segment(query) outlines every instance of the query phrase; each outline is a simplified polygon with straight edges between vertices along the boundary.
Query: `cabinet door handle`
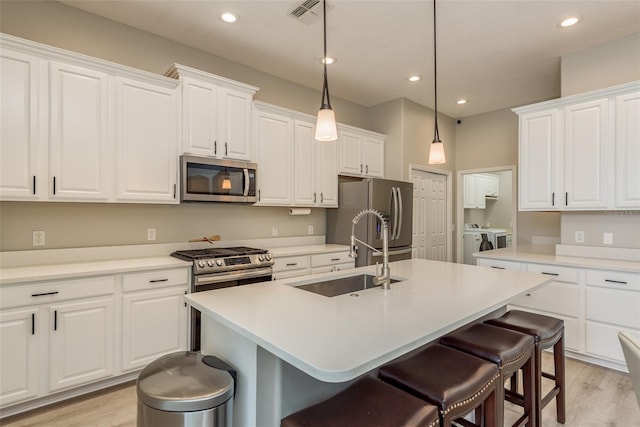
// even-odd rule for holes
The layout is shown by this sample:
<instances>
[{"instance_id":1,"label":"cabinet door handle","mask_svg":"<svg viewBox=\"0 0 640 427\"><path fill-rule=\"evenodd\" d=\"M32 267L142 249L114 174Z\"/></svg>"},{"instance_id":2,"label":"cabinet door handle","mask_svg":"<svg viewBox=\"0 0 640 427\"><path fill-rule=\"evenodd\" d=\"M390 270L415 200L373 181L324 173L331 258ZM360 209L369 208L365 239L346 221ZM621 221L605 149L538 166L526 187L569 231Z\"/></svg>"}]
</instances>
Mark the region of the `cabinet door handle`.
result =
<instances>
[{"instance_id":1,"label":"cabinet door handle","mask_svg":"<svg viewBox=\"0 0 640 427\"><path fill-rule=\"evenodd\" d=\"M340 258L332 258L331 261L333 262L340 261Z\"/></svg>"},{"instance_id":2,"label":"cabinet door handle","mask_svg":"<svg viewBox=\"0 0 640 427\"><path fill-rule=\"evenodd\" d=\"M295 266L299 263L287 263L286 266Z\"/></svg>"},{"instance_id":3,"label":"cabinet door handle","mask_svg":"<svg viewBox=\"0 0 640 427\"><path fill-rule=\"evenodd\" d=\"M541 272L541 274L555 276L559 276L559 274L557 273Z\"/></svg>"},{"instance_id":4,"label":"cabinet door handle","mask_svg":"<svg viewBox=\"0 0 640 427\"><path fill-rule=\"evenodd\" d=\"M527 293L526 295L525 293L525 296L530 297L531 295L531 293Z\"/></svg>"},{"instance_id":5,"label":"cabinet door handle","mask_svg":"<svg viewBox=\"0 0 640 427\"><path fill-rule=\"evenodd\" d=\"M35 335L35 313L32 313L32 326L31 331L32 335Z\"/></svg>"},{"instance_id":6,"label":"cabinet door handle","mask_svg":"<svg viewBox=\"0 0 640 427\"><path fill-rule=\"evenodd\" d=\"M228 144L226 141L224 145L225 147L225 156L229 155L228 154Z\"/></svg>"},{"instance_id":7,"label":"cabinet door handle","mask_svg":"<svg viewBox=\"0 0 640 427\"><path fill-rule=\"evenodd\" d=\"M214 140L214 155L218 154L217 153L217 141Z\"/></svg>"},{"instance_id":8,"label":"cabinet door handle","mask_svg":"<svg viewBox=\"0 0 640 427\"><path fill-rule=\"evenodd\" d=\"M173 184L173 198L176 199L176 184Z\"/></svg>"},{"instance_id":9,"label":"cabinet door handle","mask_svg":"<svg viewBox=\"0 0 640 427\"><path fill-rule=\"evenodd\" d=\"M44 296L51 295L55 295L59 293L59 291L51 291L53 292L38 293L30 295L33 297Z\"/></svg>"},{"instance_id":10,"label":"cabinet door handle","mask_svg":"<svg viewBox=\"0 0 640 427\"><path fill-rule=\"evenodd\" d=\"M153 279L149 281L150 283L167 282L168 280L168 278L163 278L165 279Z\"/></svg>"},{"instance_id":11,"label":"cabinet door handle","mask_svg":"<svg viewBox=\"0 0 640 427\"><path fill-rule=\"evenodd\" d=\"M316 203L316 192L314 192L313 195L313 202Z\"/></svg>"},{"instance_id":12,"label":"cabinet door handle","mask_svg":"<svg viewBox=\"0 0 640 427\"><path fill-rule=\"evenodd\" d=\"M368 174L368 163L365 168L365 173Z\"/></svg>"},{"instance_id":13,"label":"cabinet door handle","mask_svg":"<svg viewBox=\"0 0 640 427\"><path fill-rule=\"evenodd\" d=\"M56 178L54 175L53 180L53 195L57 194L56 193Z\"/></svg>"},{"instance_id":14,"label":"cabinet door handle","mask_svg":"<svg viewBox=\"0 0 640 427\"><path fill-rule=\"evenodd\" d=\"M626 286L627 282L625 281L621 281L609 279L605 279L605 282L619 284L625 284Z\"/></svg>"},{"instance_id":15,"label":"cabinet door handle","mask_svg":"<svg viewBox=\"0 0 640 427\"><path fill-rule=\"evenodd\" d=\"M568 206L568 192L565 192L565 206Z\"/></svg>"},{"instance_id":16,"label":"cabinet door handle","mask_svg":"<svg viewBox=\"0 0 640 427\"><path fill-rule=\"evenodd\" d=\"M552 195L552 206L555 206L555 192L553 192Z\"/></svg>"},{"instance_id":17,"label":"cabinet door handle","mask_svg":"<svg viewBox=\"0 0 640 427\"><path fill-rule=\"evenodd\" d=\"M323 203L323 192L321 192L320 204L321 203Z\"/></svg>"},{"instance_id":18,"label":"cabinet door handle","mask_svg":"<svg viewBox=\"0 0 640 427\"><path fill-rule=\"evenodd\" d=\"M57 329L57 310L55 310L54 313L54 331L58 330Z\"/></svg>"},{"instance_id":19,"label":"cabinet door handle","mask_svg":"<svg viewBox=\"0 0 640 427\"><path fill-rule=\"evenodd\" d=\"M496 269L505 270L505 269L504 267L492 266L491 267L491 268Z\"/></svg>"},{"instance_id":20,"label":"cabinet door handle","mask_svg":"<svg viewBox=\"0 0 640 427\"><path fill-rule=\"evenodd\" d=\"M261 199L261 190L258 190L258 201L262 200Z\"/></svg>"},{"instance_id":21,"label":"cabinet door handle","mask_svg":"<svg viewBox=\"0 0 640 427\"><path fill-rule=\"evenodd\" d=\"M360 173L364 172L363 171L363 164L360 164Z\"/></svg>"},{"instance_id":22,"label":"cabinet door handle","mask_svg":"<svg viewBox=\"0 0 640 427\"><path fill-rule=\"evenodd\" d=\"M37 194L36 193L36 177L34 174L33 179L33 195Z\"/></svg>"}]
</instances>

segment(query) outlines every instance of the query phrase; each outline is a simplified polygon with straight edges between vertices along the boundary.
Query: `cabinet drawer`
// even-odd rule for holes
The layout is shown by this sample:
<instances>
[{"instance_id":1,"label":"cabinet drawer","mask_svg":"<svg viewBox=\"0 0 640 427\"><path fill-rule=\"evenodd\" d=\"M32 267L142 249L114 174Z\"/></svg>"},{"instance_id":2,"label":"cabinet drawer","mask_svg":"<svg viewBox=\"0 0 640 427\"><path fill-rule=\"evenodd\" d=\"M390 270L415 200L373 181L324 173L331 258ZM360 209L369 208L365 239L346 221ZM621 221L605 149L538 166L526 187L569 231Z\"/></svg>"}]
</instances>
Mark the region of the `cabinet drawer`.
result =
<instances>
[{"instance_id":1,"label":"cabinet drawer","mask_svg":"<svg viewBox=\"0 0 640 427\"><path fill-rule=\"evenodd\" d=\"M586 292L586 319L591 320L640 329L640 293L630 291L610 289L595 287L587 287Z\"/></svg>"},{"instance_id":2,"label":"cabinet drawer","mask_svg":"<svg viewBox=\"0 0 640 427\"><path fill-rule=\"evenodd\" d=\"M617 333L622 329L633 334L640 340L640 330L631 330L624 328L587 321L586 324L586 353L592 355L606 358L625 363L624 356Z\"/></svg>"},{"instance_id":3,"label":"cabinet drawer","mask_svg":"<svg viewBox=\"0 0 640 427\"><path fill-rule=\"evenodd\" d=\"M592 286L600 286L620 289L640 291L640 274L634 273L617 272L602 270L586 270L586 284Z\"/></svg>"},{"instance_id":4,"label":"cabinet drawer","mask_svg":"<svg viewBox=\"0 0 640 427\"><path fill-rule=\"evenodd\" d=\"M273 276L273 280L279 280L289 278L304 276L309 274L309 270L307 269L296 269L298 270L293 270L274 272L272 278Z\"/></svg>"},{"instance_id":5,"label":"cabinet drawer","mask_svg":"<svg viewBox=\"0 0 640 427\"><path fill-rule=\"evenodd\" d=\"M519 299L513 302L514 305L536 309L577 318L579 314L579 302L578 289L577 285L558 282L551 282L543 287L534 291Z\"/></svg>"},{"instance_id":6,"label":"cabinet drawer","mask_svg":"<svg viewBox=\"0 0 640 427\"><path fill-rule=\"evenodd\" d=\"M346 270L353 269L355 266L353 260L351 262L343 263L335 265L329 265L317 267L311 269L311 274L315 274L329 272L333 272Z\"/></svg>"},{"instance_id":7,"label":"cabinet drawer","mask_svg":"<svg viewBox=\"0 0 640 427\"><path fill-rule=\"evenodd\" d=\"M521 271L522 269L521 263L513 261L510 261L494 259L478 258L477 265L480 266L492 268L497 269L504 269L508 270Z\"/></svg>"},{"instance_id":8,"label":"cabinet drawer","mask_svg":"<svg viewBox=\"0 0 640 427\"><path fill-rule=\"evenodd\" d=\"M295 256L291 257L274 258L273 272L277 272L298 269L307 269L309 266L309 256Z\"/></svg>"},{"instance_id":9,"label":"cabinet drawer","mask_svg":"<svg viewBox=\"0 0 640 427\"><path fill-rule=\"evenodd\" d=\"M529 272L539 273L547 275L554 277L554 281L577 283L578 281L578 269L574 268L550 265L542 264L527 264L526 270Z\"/></svg>"},{"instance_id":10,"label":"cabinet drawer","mask_svg":"<svg viewBox=\"0 0 640 427\"><path fill-rule=\"evenodd\" d=\"M115 276L100 276L78 279L73 279L62 281L41 282L32 284L26 284L0 287L0 308L5 308L48 303L66 300L113 294L115 290L116 279Z\"/></svg>"},{"instance_id":11,"label":"cabinet drawer","mask_svg":"<svg viewBox=\"0 0 640 427\"><path fill-rule=\"evenodd\" d=\"M319 254L311 255L311 267L315 267L345 263L352 261L354 260L348 256L348 252L340 252L338 253L333 253Z\"/></svg>"},{"instance_id":12,"label":"cabinet drawer","mask_svg":"<svg viewBox=\"0 0 640 427\"><path fill-rule=\"evenodd\" d=\"M169 269L153 271L148 271L137 273L127 273L123 275L123 292L127 292L160 288L183 285L187 285L189 278L189 270L186 268L177 268L175 269Z\"/></svg>"}]
</instances>

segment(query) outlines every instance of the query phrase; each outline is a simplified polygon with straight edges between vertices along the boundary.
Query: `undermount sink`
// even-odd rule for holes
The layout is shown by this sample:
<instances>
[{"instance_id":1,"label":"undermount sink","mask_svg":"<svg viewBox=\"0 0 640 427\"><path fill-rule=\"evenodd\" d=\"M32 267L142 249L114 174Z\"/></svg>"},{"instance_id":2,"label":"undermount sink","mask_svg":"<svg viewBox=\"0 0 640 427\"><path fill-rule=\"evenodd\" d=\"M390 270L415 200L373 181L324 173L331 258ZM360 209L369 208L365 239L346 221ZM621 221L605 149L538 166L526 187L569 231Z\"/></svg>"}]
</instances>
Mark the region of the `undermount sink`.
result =
<instances>
[{"instance_id":1,"label":"undermount sink","mask_svg":"<svg viewBox=\"0 0 640 427\"><path fill-rule=\"evenodd\" d=\"M293 284L296 288L328 297L332 297L378 287L372 282L376 275L368 274L358 274L358 275L336 278L325 280L322 279L316 282L306 284L297 286ZM391 283L395 283L402 280L391 278Z\"/></svg>"}]
</instances>

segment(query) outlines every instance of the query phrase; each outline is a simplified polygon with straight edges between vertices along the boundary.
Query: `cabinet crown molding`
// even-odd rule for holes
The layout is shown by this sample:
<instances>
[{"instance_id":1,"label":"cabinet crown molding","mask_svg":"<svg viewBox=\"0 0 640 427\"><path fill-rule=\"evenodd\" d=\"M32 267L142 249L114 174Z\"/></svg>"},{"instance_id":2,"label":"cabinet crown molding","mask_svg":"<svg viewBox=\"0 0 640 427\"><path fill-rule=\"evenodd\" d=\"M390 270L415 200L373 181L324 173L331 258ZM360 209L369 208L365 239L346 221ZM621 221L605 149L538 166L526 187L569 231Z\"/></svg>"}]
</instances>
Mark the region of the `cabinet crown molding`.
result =
<instances>
[{"instance_id":1,"label":"cabinet crown molding","mask_svg":"<svg viewBox=\"0 0 640 427\"><path fill-rule=\"evenodd\" d=\"M175 63L170 69L165 72L164 76L174 79L180 80L184 77L189 77L208 81L212 83L221 85L253 94L254 94L261 88L230 79L180 64Z\"/></svg>"}]
</instances>

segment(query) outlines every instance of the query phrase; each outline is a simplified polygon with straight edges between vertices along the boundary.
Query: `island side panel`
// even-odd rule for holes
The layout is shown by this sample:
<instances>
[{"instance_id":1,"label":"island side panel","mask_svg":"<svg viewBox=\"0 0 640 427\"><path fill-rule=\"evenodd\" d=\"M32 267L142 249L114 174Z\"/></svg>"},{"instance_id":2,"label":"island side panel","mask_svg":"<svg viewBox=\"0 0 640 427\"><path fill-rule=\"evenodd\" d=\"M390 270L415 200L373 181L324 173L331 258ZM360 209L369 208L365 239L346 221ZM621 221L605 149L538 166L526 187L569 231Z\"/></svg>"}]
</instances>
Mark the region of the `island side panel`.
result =
<instances>
[{"instance_id":1,"label":"island side panel","mask_svg":"<svg viewBox=\"0 0 640 427\"><path fill-rule=\"evenodd\" d=\"M231 364L237 371L236 391L233 408L233 425L239 427L255 426L259 425L256 414L257 378L257 345L207 315L203 311L201 326L201 353L207 355L214 355Z\"/></svg>"}]
</instances>

